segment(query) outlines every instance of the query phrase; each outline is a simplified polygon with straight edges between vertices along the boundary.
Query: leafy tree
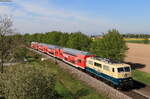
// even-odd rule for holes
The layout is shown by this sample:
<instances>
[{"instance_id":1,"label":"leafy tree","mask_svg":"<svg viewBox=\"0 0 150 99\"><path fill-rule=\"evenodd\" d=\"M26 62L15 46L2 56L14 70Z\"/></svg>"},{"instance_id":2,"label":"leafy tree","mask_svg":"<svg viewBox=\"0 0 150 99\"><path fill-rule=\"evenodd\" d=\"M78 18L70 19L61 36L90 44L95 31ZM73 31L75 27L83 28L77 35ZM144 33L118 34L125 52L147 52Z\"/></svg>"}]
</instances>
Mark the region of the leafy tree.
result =
<instances>
[{"instance_id":1,"label":"leafy tree","mask_svg":"<svg viewBox=\"0 0 150 99\"><path fill-rule=\"evenodd\" d=\"M59 44L58 42L59 45L64 47L67 46L67 41L68 43L69 37L70 35L67 33L62 33L61 37L60 35Z\"/></svg>"},{"instance_id":2,"label":"leafy tree","mask_svg":"<svg viewBox=\"0 0 150 99\"><path fill-rule=\"evenodd\" d=\"M67 43L67 47L76 49L81 50L89 50L89 47L91 46L89 46L92 41L91 40L88 36L85 35L80 32L78 32L74 33L70 34L70 35L69 39Z\"/></svg>"},{"instance_id":3,"label":"leafy tree","mask_svg":"<svg viewBox=\"0 0 150 99\"><path fill-rule=\"evenodd\" d=\"M60 32L55 31L51 32L46 33L45 37L46 35L45 40L44 42L50 44L59 45L59 41L62 34L61 32Z\"/></svg>"},{"instance_id":4,"label":"leafy tree","mask_svg":"<svg viewBox=\"0 0 150 99\"><path fill-rule=\"evenodd\" d=\"M43 69L44 68L39 68L31 67L27 65L19 65L17 66L13 66L8 68L8 72L1 74L0 75L0 81L1 79L0 85L0 89L2 93L0 94L3 96L7 99L56 99L60 98L59 94L55 91L55 86L56 80L55 81L55 76L56 75L50 74Z\"/></svg>"},{"instance_id":5,"label":"leafy tree","mask_svg":"<svg viewBox=\"0 0 150 99\"><path fill-rule=\"evenodd\" d=\"M41 34L37 33L35 34L33 34L32 41L34 41L41 42L41 37L42 39Z\"/></svg>"},{"instance_id":6,"label":"leafy tree","mask_svg":"<svg viewBox=\"0 0 150 99\"><path fill-rule=\"evenodd\" d=\"M32 43L31 36L31 35L27 33L25 35L21 35L23 36L25 45L28 45L29 47L30 43L31 41Z\"/></svg>"},{"instance_id":7,"label":"leafy tree","mask_svg":"<svg viewBox=\"0 0 150 99\"><path fill-rule=\"evenodd\" d=\"M20 48L16 48L14 55L15 60L18 61L24 61L26 59L28 50L26 47L18 47Z\"/></svg>"},{"instance_id":8,"label":"leafy tree","mask_svg":"<svg viewBox=\"0 0 150 99\"><path fill-rule=\"evenodd\" d=\"M124 57L125 57L125 53L128 48L127 47L124 40L123 39L123 38L119 33L117 30L113 29L111 31L110 29L106 35L105 33L102 39L97 39L96 42L95 40L91 46L91 51L104 58L109 58L114 60L123 61Z\"/></svg>"},{"instance_id":9,"label":"leafy tree","mask_svg":"<svg viewBox=\"0 0 150 99\"><path fill-rule=\"evenodd\" d=\"M5 56L4 61L5 62L10 62L23 61L26 56L26 52L27 52L24 42L24 40L22 36L23 35L17 34L16 35L12 35L8 36L5 37L5 41L8 42L4 44L6 45L2 46L5 48L5 54L3 55L7 55L9 56Z\"/></svg>"}]
</instances>

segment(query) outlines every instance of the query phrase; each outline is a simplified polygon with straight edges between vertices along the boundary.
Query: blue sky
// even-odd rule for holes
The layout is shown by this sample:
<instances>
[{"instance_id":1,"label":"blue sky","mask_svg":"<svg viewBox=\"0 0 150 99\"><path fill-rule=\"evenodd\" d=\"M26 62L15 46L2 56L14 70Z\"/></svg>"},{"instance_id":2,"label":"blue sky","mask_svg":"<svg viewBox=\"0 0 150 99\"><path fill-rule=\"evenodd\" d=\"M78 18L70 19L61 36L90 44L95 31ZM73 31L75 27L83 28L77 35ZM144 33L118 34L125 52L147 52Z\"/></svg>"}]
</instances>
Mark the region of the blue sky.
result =
<instances>
[{"instance_id":1,"label":"blue sky","mask_svg":"<svg viewBox=\"0 0 150 99\"><path fill-rule=\"evenodd\" d=\"M89 35L95 34L99 34L108 30L114 28L118 29L121 33L150 33L150 0L14 0L11 2L0 3L0 14L8 14L12 16L14 22L14 26L17 30L18 31L24 33L29 32L27 33L42 32L46 32L55 30L59 31L68 32L73 32L80 31L85 33Z\"/></svg>"}]
</instances>

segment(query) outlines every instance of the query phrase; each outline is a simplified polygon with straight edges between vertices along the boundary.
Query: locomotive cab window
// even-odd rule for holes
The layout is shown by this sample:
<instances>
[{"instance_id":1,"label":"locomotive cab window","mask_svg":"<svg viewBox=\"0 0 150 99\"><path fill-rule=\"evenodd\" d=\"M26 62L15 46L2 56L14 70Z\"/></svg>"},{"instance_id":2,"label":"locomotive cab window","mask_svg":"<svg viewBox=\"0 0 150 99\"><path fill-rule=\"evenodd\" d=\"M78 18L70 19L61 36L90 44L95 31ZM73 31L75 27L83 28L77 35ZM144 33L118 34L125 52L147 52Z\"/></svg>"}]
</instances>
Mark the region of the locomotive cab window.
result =
<instances>
[{"instance_id":1,"label":"locomotive cab window","mask_svg":"<svg viewBox=\"0 0 150 99\"><path fill-rule=\"evenodd\" d=\"M119 73L120 72L130 72L130 67L122 67L117 69Z\"/></svg>"},{"instance_id":2,"label":"locomotive cab window","mask_svg":"<svg viewBox=\"0 0 150 99\"><path fill-rule=\"evenodd\" d=\"M124 68L119 68L117 69L119 73L122 72L124 72Z\"/></svg>"},{"instance_id":3,"label":"locomotive cab window","mask_svg":"<svg viewBox=\"0 0 150 99\"><path fill-rule=\"evenodd\" d=\"M94 66L100 67L101 69L102 65L101 64L94 62Z\"/></svg>"},{"instance_id":4,"label":"locomotive cab window","mask_svg":"<svg viewBox=\"0 0 150 99\"><path fill-rule=\"evenodd\" d=\"M125 72L130 72L130 68L128 67L124 67Z\"/></svg>"}]
</instances>

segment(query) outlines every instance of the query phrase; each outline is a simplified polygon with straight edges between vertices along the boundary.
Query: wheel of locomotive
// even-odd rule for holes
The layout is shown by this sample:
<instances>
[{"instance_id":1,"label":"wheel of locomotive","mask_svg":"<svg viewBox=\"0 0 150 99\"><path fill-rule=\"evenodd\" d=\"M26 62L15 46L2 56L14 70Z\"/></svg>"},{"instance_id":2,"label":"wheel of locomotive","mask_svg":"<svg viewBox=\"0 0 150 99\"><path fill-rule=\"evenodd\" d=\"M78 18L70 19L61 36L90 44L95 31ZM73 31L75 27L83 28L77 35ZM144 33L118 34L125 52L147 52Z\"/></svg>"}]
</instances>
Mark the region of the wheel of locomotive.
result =
<instances>
[{"instance_id":1,"label":"wheel of locomotive","mask_svg":"<svg viewBox=\"0 0 150 99\"><path fill-rule=\"evenodd\" d=\"M119 86L118 85L116 89L121 90L126 90L126 88L124 84L122 83L120 83Z\"/></svg>"},{"instance_id":2,"label":"wheel of locomotive","mask_svg":"<svg viewBox=\"0 0 150 99\"><path fill-rule=\"evenodd\" d=\"M135 85L133 79L130 83L129 81L129 85L130 89L132 89L136 86L133 85Z\"/></svg>"},{"instance_id":3,"label":"wheel of locomotive","mask_svg":"<svg viewBox=\"0 0 150 99\"><path fill-rule=\"evenodd\" d=\"M104 79L100 77L100 80L104 82L105 79Z\"/></svg>"}]
</instances>

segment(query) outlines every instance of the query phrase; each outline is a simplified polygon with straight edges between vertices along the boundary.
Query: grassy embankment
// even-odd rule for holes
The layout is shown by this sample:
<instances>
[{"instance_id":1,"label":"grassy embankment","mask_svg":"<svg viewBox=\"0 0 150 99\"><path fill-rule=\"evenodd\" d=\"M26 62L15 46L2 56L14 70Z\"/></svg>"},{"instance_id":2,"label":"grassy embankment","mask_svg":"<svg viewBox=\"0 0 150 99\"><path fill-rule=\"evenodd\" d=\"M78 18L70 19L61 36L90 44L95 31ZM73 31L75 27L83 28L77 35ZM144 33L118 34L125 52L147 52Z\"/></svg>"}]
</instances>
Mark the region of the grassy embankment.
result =
<instances>
[{"instance_id":1,"label":"grassy embankment","mask_svg":"<svg viewBox=\"0 0 150 99\"><path fill-rule=\"evenodd\" d=\"M150 74L148 74L148 73L137 70L133 70L132 73L132 75L134 79L144 83L147 84L149 84L150 86Z\"/></svg>"},{"instance_id":2,"label":"grassy embankment","mask_svg":"<svg viewBox=\"0 0 150 99\"><path fill-rule=\"evenodd\" d=\"M31 58L30 58L32 61L25 64L26 65L31 65L35 67L36 68L46 68L45 70L56 75L56 81L57 79L56 87L55 87L58 93L62 95L63 97L64 95L67 99L71 99L70 95L72 94L73 95L79 95L84 96L79 99L101 99L108 98L107 96L97 93L96 91L87 85L83 82L78 80L66 71L61 68L60 67L49 60L44 61L42 62L38 60L38 61Z\"/></svg>"}]
</instances>

